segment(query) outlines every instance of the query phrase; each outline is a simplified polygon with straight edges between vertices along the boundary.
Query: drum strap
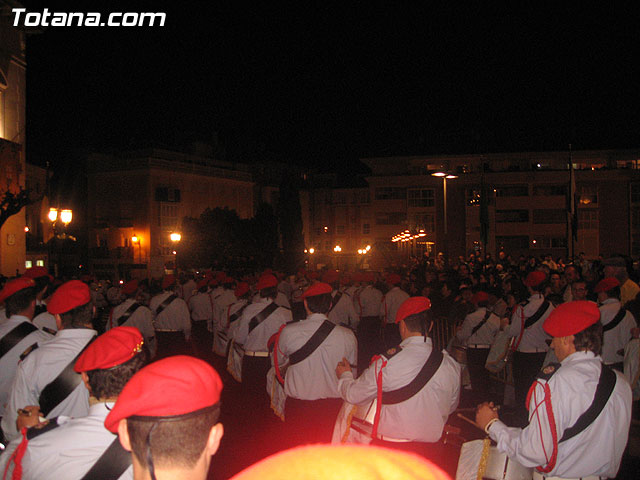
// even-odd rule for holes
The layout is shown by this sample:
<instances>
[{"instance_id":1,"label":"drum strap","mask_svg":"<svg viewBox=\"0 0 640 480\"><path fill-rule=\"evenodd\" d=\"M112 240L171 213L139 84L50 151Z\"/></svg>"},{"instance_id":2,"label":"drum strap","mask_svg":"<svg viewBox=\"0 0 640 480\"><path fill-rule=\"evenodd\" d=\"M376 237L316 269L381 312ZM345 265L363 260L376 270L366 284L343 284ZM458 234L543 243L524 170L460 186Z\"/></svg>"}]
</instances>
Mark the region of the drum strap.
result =
<instances>
[{"instance_id":1,"label":"drum strap","mask_svg":"<svg viewBox=\"0 0 640 480\"><path fill-rule=\"evenodd\" d=\"M443 359L442 352L434 348L421 370L411 382L405 386L395 390L382 393L382 400L381 404L386 405L391 405L403 402L411 398L419 392L430 380L434 375L442 363Z\"/></svg>"},{"instance_id":2,"label":"drum strap","mask_svg":"<svg viewBox=\"0 0 640 480\"><path fill-rule=\"evenodd\" d=\"M545 299L540 306L536 312L531 316L527 318L524 323L523 329L527 329L536 323L542 317L549 307L551 303Z\"/></svg>"},{"instance_id":3,"label":"drum strap","mask_svg":"<svg viewBox=\"0 0 640 480\"><path fill-rule=\"evenodd\" d=\"M294 352L289 357L291 366L301 362L307 358L320 346L333 330L337 326L328 320L324 320L321 325L301 348Z\"/></svg>"},{"instance_id":4,"label":"drum strap","mask_svg":"<svg viewBox=\"0 0 640 480\"><path fill-rule=\"evenodd\" d=\"M327 311L327 315L333 310L340 300L343 294L341 293L343 292L338 291L332 300L332 304L328 312Z\"/></svg>"},{"instance_id":5,"label":"drum strap","mask_svg":"<svg viewBox=\"0 0 640 480\"><path fill-rule=\"evenodd\" d=\"M474 335L487 321L492 313L492 311L487 308L485 314L483 318L472 330L470 337Z\"/></svg>"},{"instance_id":6,"label":"drum strap","mask_svg":"<svg viewBox=\"0 0 640 480\"><path fill-rule=\"evenodd\" d=\"M279 306L274 302L271 303L252 318L249 322L248 329L248 333L251 333L256 327L270 316Z\"/></svg>"},{"instance_id":7,"label":"drum strap","mask_svg":"<svg viewBox=\"0 0 640 480\"><path fill-rule=\"evenodd\" d=\"M247 303L233 314L228 317L228 321L227 323L228 325L233 322L240 318L245 309L249 304L250 303ZM228 311L230 310L231 306L229 306L229 310Z\"/></svg>"},{"instance_id":8,"label":"drum strap","mask_svg":"<svg viewBox=\"0 0 640 480\"><path fill-rule=\"evenodd\" d=\"M116 437L91 468L80 480L90 480L94 479L109 480L115 480L119 478L131 464L131 454L123 448L117 436Z\"/></svg>"},{"instance_id":9,"label":"drum strap","mask_svg":"<svg viewBox=\"0 0 640 480\"><path fill-rule=\"evenodd\" d=\"M117 322L118 326L122 326L131 316L131 315L142 305L137 302L133 302L131 306L117 319Z\"/></svg>"},{"instance_id":10,"label":"drum strap","mask_svg":"<svg viewBox=\"0 0 640 480\"><path fill-rule=\"evenodd\" d=\"M621 307L615 316L610 322L603 326L603 333L613 329L618 326L625 316L627 311L624 307Z\"/></svg>"},{"instance_id":11,"label":"drum strap","mask_svg":"<svg viewBox=\"0 0 640 480\"><path fill-rule=\"evenodd\" d=\"M1 358L16 346L21 341L31 333L38 330L38 328L30 322L24 321L15 327L0 339L0 358Z\"/></svg>"},{"instance_id":12,"label":"drum strap","mask_svg":"<svg viewBox=\"0 0 640 480\"><path fill-rule=\"evenodd\" d=\"M157 307L155 311L155 315L157 316L173 302L173 301L179 297L175 294L171 294Z\"/></svg>"},{"instance_id":13,"label":"drum strap","mask_svg":"<svg viewBox=\"0 0 640 480\"><path fill-rule=\"evenodd\" d=\"M75 388L81 383L81 375L73 370L75 363L79 357L93 341L96 337L92 337L76 356L60 373L55 379L46 385L40 394L38 402L41 412L45 417L57 406L70 395Z\"/></svg>"}]
</instances>

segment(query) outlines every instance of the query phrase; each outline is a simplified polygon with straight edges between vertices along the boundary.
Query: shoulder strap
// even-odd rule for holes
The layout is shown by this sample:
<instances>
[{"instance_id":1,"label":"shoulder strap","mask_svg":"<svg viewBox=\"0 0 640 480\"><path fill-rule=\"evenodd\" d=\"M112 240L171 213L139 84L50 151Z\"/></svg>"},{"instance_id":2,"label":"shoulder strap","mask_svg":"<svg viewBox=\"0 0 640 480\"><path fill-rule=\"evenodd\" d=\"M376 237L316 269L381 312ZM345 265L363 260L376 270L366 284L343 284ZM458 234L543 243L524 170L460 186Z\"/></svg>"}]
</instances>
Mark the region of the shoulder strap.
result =
<instances>
[{"instance_id":1,"label":"shoulder strap","mask_svg":"<svg viewBox=\"0 0 640 480\"><path fill-rule=\"evenodd\" d=\"M29 322L25 321L15 327L0 339L0 359L27 336L38 329L36 326Z\"/></svg>"},{"instance_id":2,"label":"shoulder strap","mask_svg":"<svg viewBox=\"0 0 640 480\"><path fill-rule=\"evenodd\" d=\"M137 302L134 301L126 311L118 318L117 322L118 326L122 326L130 317L130 316L142 305Z\"/></svg>"},{"instance_id":3,"label":"shoulder strap","mask_svg":"<svg viewBox=\"0 0 640 480\"><path fill-rule=\"evenodd\" d=\"M70 394L81 382L81 375L75 372L73 367L79 357L95 338L94 336L66 367L60 373L55 379L45 386L40 394L38 403L42 413L45 417Z\"/></svg>"},{"instance_id":4,"label":"shoulder strap","mask_svg":"<svg viewBox=\"0 0 640 480\"><path fill-rule=\"evenodd\" d=\"M526 318L524 325L524 329L528 328L535 324L544 314L551 304L545 299L540 306L536 312L530 317Z\"/></svg>"},{"instance_id":5,"label":"shoulder strap","mask_svg":"<svg viewBox=\"0 0 640 480\"><path fill-rule=\"evenodd\" d=\"M40 427L36 425L27 429L26 436L27 440L31 440L58 427L59 426L57 422L58 417L54 417L56 418L49 419L47 423Z\"/></svg>"},{"instance_id":6,"label":"shoulder strap","mask_svg":"<svg viewBox=\"0 0 640 480\"><path fill-rule=\"evenodd\" d=\"M301 348L294 352L289 357L289 364L292 365L299 363L311 355L324 341L336 326L336 325L326 319L309 339Z\"/></svg>"},{"instance_id":7,"label":"shoulder strap","mask_svg":"<svg viewBox=\"0 0 640 480\"><path fill-rule=\"evenodd\" d=\"M228 322L229 324L239 319L246 308L249 304L250 303L247 303L239 309L233 314L229 316Z\"/></svg>"},{"instance_id":8,"label":"shoulder strap","mask_svg":"<svg viewBox=\"0 0 640 480\"><path fill-rule=\"evenodd\" d=\"M441 351L434 348L429 357L420 371L414 379L408 385L392 391L382 393L382 404L387 405L400 403L405 401L417 394L430 380L434 375L442 363L443 359L443 355Z\"/></svg>"},{"instance_id":9,"label":"shoulder strap","mask_svg":"<svg viewBox=\"0 0 640 480\"><path fill-rule=\"evenodd\" d=\"M34 318L40 314L46 312L47 310L47 309L46 305L40 304L41 305L36 305L34 312L33 317Z\"/></svg>"},{"instance_id":10,"label":"shoulder strap","mask_svg":"<svg viewBox=\"0 0 640 480\"><path fill-rule=\"evenodd\" d=\"M249 333L259 325L263 321L271 315L279 306L273 302L262 310L252 318L249 322L248 331Z\"/></svg>"},{"instance_id":11,"label":"shoulder strap","mask_svg":"<svg viewBox=\"0 0 640 480\"><path fill-rule=\"evenodd\" d=\"M491 311L487 308L484 316L482 320L473 328L470 336L473 336L487 321L492 313L492 311Z\"/></svg>"},{"instance_id":12,"label":"shoulder strap","mask_svg":"<svg viewBox=\"0 0 640 480\"><path fill-rule=\"evenodd\" d=\"M117 480L131 464L131 454L124 449L121 444L117 435L109 446L98 459L88 472L83 476L81 480Z\"/></svg>"},{"instance_id":13,"label":"shoulder strap","mask_svg":"<svg viewBox=\"0 0 640 480\"><path fill-rule=\"evenodd\" d=\"M170 294L157 308L156 306L155 315L157 316L167 307L176 299L179 297L175 294Z\"/></svg>"},{"instance_id":14,"label":"shoulder strap","mask_svg":"<svg viewBox=\"0 0 640 480\"><path fill-rule=\"evenodd\" d=\"M610 322L603 326L603 333L613 329L618 326L625 316L627 311L624 307L621 306L621 307L617 313L614 317Z\"/></svg>"},{"instance_id":15,"label":"shoulder strap","mask_svg":"<svg viewBox=\"0 0 640 480\"><path fill-rule=\"evenodd\" d=\"M338 291L335 296L332 300L332 304L330 308L328 313L330 313L335 307L341 298L342 296L342 292Z\"/></svg>"},{"instance_id":16,"label":"shoulder strap","mask_svg":"<svg viewBox=\"0 0 640 480\"><path fill-rule=\"evenodd\" d=\"M23 361L32 351L36 350L39 346L37 342L35 342L24 351L19 357L20 361Z\"/></svg>"},{"instance_id":17,"label":"shoulder strap","mask_svg":"<svg viewBox=\"0 0 640 480\"><path fill-rule=\"evenodd\" d=\"M587 409L578 419L575 424L565 430L562 437L559 442L563 442L579 434L591 425L597 418L604 408L610 397L614 389L617 380L615 372L610 368L603 364L601 372L592 404Z\"/></svg>"}]
</instances>

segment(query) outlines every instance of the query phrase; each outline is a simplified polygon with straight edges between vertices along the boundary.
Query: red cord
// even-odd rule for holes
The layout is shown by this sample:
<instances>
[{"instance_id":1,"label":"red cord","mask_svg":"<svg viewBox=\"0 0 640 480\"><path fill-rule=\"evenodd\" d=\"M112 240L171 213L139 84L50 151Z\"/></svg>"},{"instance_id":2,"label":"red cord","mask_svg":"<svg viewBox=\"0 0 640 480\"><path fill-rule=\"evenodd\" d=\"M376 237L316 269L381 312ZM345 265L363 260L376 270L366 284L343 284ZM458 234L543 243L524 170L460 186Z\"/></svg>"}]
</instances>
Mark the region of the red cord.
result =
<instances>
[{"instance_id":1,"label":"red cord","mask_svg":"<svg viewBox=\"0 0 640 480\"><path fill-rule=\"evenodd\" d=\"M376 412L374 417L374 421L372 433L372 437L373 439L377 438L377 433L379 422L382 406L382 373L383 368L387 365L387 360L383 359L384 358L378 355L372 358L372 363L379 359L383 360L379 371L376 372L377 396L377 405Z\"/></svg>"},{"instance_id":2,"label":"red cord","mask_svg":"<svg viewBox=\"0 0 640 480\"><path fill-rule=\"evenodd\" d=\"M279 349L279 341L280 335L286 324L283 324L277 332L274 344L274 365L276 376L279 382L284 386L284 379L281 374L279 367L278 356L278 352L283 353Z\"/></svg>"}]
</instances>

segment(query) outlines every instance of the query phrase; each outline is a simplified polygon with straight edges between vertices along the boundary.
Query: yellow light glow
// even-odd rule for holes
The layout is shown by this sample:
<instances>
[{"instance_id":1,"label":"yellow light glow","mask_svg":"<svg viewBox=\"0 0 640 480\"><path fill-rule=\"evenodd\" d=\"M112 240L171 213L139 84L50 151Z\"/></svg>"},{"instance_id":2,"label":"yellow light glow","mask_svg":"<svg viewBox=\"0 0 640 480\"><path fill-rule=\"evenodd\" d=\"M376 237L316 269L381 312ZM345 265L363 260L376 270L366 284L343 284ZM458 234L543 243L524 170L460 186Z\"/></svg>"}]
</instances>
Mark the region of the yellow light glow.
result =
<instances>
[{"instance_id":1,"label":"yellow light glow","mask_svg":"<svg viewBox=\"0 0 640 480\"><path fill-rule=\"evenodd\" d=\"M309 252L310 254L314 254L315 253L315 249L312 247L313 248L309 248Z\"/></svg>"},{"instance_id":2,"label":"yellow light glow","mask_svg":"<svg viewBox=\"0 0 640 480\"><path fill-rule=\"evenodd\" d=\"M136 235L132 236L131 239L132 243L138 243L139 239Z\"/></svg>"},{"instance_id":3,"label":"yellow light glow","mask_svg":"<svg viewBox=\"0 0 640 480\"><path fill-rule=\"evenodd\" d=\"M68 225L72 220L73 215L72 210L68 209L65 209L60 212L60 219L63 223L64 225Z\"/></svg>"},{"instance_id":4,"label":"yellow light glow","mask_svg":"<svg viewBox=\"0 0 640 480\"><path fill-rule=\"evenodd\" d=\"M439 177L445 177L447 174L444 172L436 172L432 174L432 176Z\"/></svg>"},{"instance_id":5,"label":"yellow light glow","mask_svg":"<svg viewBox=\"0 0 640 480\"><path fill-rule=\"evenodd\" d=\"M369 245L367 245L365 249L368 251L371 250L371 246Z\"/></svg>"},{"instance_id":6,"label":"yellow light glow","mask_svg":"<svg viewBox=\"0 0 640 480\"><path fill-rule=\"evenodd\" d=\"M25 233L28 233L30 230L31 229L27 226L25 226L24 229Z\"/></svg>"},{"instance_id":7,"label":"yellow light glow","mask_svg":"<svg viewBox=\"0 0 640 480\"><path fill-rule=\"evenodd\" d=\"M449 179L455 179L459 177L457 175L449 174L444 178Z\"/></svg>"},{"instance_id":8,"label":"yellow light glow","mask_svg":"<svg viewBox=\"0 0 640 480\"><path fill-rule=\"evenodd\" d=\"M363 254L363 250L362 249L358 249L358 254Z\"/></svg>"},{"instance_id":9,"label":"yellow light glow","mask_svg":"<svg viewBox=\"0 0 640 480\"><path fill-rule=\"evenodd\" d=\"M173 242L177 242L181 241L181 234L176 232L170 234L170 240Z\"/></svg>"},{"instance_id":10,"label":"yellow light glow","mask_svg":"<svg viewBox=\"0 0 640 480\"><path fill-rule=\"evenodd\" d=\"M333 252L341 252L342 250L342 248L338 245L336 245L333 250L335 251Z\"/></svg>"},{"instance_id":11,"label":"yellow light glow","mask_svg":"<svg viewBox=\"0 0 640 480\"><path fill-rule=\"evenodd\" d=\"M48 217L51 222L55 222L57 220L58 212L56 208L50 208L48 215Z\"/></svg>"}]
</instances>

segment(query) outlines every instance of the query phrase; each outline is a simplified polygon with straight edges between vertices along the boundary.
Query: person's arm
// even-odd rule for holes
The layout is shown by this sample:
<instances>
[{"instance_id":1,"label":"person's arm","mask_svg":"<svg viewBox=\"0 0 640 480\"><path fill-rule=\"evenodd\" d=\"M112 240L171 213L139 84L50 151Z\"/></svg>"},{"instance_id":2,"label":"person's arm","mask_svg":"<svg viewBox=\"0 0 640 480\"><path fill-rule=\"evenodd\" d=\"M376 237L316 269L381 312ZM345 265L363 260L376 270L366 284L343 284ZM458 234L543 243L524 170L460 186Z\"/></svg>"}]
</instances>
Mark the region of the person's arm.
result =
<instances>
[{"instance_id":1,"label":"person's arm","mask_svg":"<svg viewBox=\"0 0 640 480\"><path fill-rule=\"evenodd\" d=\"M336 375L338 378L338 390L342 399L353 404L360 404L372 400L377 394L376 374L381 367L382 363L381 358L368 367L357 380L354 377L351 367L349 366L350 360L343 358L336 368Z\"/></svg>"}]
</instances>

